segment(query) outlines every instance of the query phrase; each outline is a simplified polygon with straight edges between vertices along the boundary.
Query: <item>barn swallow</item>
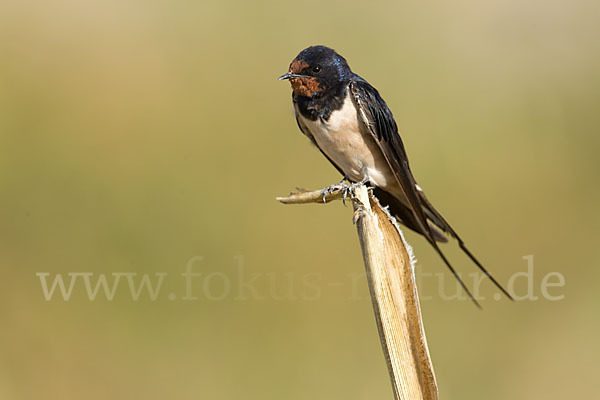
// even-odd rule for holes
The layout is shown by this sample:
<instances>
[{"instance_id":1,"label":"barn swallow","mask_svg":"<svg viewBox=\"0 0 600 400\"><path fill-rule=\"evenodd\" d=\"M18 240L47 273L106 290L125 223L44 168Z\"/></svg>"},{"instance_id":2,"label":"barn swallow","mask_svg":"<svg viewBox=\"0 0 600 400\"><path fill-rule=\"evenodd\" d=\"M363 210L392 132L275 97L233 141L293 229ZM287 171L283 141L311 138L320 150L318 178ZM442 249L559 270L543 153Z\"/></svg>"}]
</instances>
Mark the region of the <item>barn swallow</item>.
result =
<instances>
[{"instance_id":1,"label":"barn swallow","mask_svg":"<svg viewBox=\"0 0 600 400\"><path fill-rule=\"evenodd\" d=\"M324 190L346 189L360 183L372 185L373 193L399 222L425 237L442 259L472 301L479 307L478 303L437 244L448 241L447 235L456 240L459 246L486 276L512 301L510 294L505 290L468 249L461 238L429 201L413 176L404 147L393 115L378 91L365 80L351 70L346 60L333 49L323 46L311 46L301 51L291 63L288 72L281 76L278 80L289 80L293 91L292 96L297 124L302 132L343 176L343 181ZM347 186L345 180L353 185Z\"/></svg>"}]
</instances>

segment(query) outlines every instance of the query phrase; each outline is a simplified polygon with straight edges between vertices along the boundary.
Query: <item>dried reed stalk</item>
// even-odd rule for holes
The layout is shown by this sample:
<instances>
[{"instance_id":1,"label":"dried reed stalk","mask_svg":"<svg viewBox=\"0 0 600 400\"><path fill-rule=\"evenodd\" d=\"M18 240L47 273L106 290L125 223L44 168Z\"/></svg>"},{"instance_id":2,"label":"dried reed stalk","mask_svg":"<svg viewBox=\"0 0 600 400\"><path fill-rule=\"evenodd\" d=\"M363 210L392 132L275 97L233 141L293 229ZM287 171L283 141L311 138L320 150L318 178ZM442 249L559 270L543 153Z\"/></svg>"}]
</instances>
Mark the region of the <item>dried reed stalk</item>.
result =
<instances>
[{"instance_id":1,"label":"dried reed stalk","mask_svg":"<svg viewBox=\"0 0 600 400\"><path fill-rule=\"evenodd\" d=\"M424 332L415 282L412 251L395 222L363 185L359 185L351 196L355 211L354 220L357 227L379 334L392 383L395 399L399 400L412 400L419 399L430 400L438 398L437 386ZM309 191L301 190L286 197L280 197L276 199L285 204L323 203L322 191ZM326 196L325 200L329 201L342 198L341 192L337 191Z\"/></svg>"}]
</instances>

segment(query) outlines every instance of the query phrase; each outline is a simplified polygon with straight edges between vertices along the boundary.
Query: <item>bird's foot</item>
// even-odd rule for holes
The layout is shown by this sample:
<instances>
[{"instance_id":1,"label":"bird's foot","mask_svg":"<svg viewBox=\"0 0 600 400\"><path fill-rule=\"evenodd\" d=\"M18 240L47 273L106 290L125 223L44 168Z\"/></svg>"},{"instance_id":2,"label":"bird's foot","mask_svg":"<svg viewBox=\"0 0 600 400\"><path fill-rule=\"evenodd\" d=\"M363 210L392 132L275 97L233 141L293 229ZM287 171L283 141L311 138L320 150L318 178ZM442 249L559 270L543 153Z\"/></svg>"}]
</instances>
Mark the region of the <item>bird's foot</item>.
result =
<instances>
[{"instance_id":1,"label":"bird's foot","mask_svg":"<svg viewBox=\"0 0 600 400\"><path fill-rule=\"evenodd\" d=\"M355 191L359 186L368 184L369 180L368 176L365 176L361 181L352 183L348 186L348 188L343 194L343 202L345 206L345 201L349 193L352 197L353 196L355 195Z\"/></svg>"},{"instance_id":2,"label":"bird's foot","mask_svg":"<svg viewBox=\"0 0 600 400\"><path fill-rule=\"evenodd\" d=\"M322 189L321 193L323 197L323 203L326 203L326 199L327 195L340 191L342 192L342 201L345 206L348 196L353 196L355 191L360 185L365 185L369 180L367 176L362 181L348 184L349 180L345 176L343 180L338 183Z\"/></svg>"},{"instance_id":3,"label":"bird's foot","mask_svg":"<svg viewBox=\"0 0 600 400\"><path fill-rule=\"evenodd\" d=\"M335 193L339 191L343 191L343 196L344 202L347 195L346 191L349 190L350 186L346 182L347 180L345 176L339 183L330 186L325 188L321 189L322 199L323 199L323 203L326 203L326 197L331 194Z\"/></svg>"}]
</instances>

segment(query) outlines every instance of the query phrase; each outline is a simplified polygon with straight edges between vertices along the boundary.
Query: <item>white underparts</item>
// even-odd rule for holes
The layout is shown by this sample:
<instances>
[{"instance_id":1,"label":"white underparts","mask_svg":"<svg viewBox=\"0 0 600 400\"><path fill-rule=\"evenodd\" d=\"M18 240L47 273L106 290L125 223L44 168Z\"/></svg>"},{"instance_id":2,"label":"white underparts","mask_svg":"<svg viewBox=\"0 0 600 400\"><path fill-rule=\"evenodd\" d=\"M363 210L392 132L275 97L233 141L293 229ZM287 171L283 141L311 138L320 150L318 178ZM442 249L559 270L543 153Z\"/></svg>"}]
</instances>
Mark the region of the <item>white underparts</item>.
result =
<instances>
[{"instance_id":1,"label":"white underparts","mask_svg":"<svg viewBox=\"0 0 600 400\"><path fill-rule=\"evenodd\" d=\"M320 119L313 121L298 114L298 118L301 124L305 126L313 137L319 148L343 170L347 177L355 181L362 181L366 176L371 183L401 198L404 197L382 152L366 127L358 117L357 109L350 95L347 94L342 108L333 112L327 122Z\"/></svg>"}]
</instances>

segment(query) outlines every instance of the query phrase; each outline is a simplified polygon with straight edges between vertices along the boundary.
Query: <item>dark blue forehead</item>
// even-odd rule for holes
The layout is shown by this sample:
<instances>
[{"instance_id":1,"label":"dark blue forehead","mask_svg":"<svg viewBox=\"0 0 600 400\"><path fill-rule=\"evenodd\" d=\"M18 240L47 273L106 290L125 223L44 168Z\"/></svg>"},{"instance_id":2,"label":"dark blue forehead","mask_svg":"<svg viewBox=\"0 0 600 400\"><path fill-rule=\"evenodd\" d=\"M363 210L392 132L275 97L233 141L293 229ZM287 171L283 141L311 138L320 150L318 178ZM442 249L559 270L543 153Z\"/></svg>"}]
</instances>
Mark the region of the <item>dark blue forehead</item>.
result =
<instances>
[{"instance_id":1,"label":"dark blue forehead","mask_svg":"<svg viewBox=\"0 0 600 400\"><path fill-rule=\"evenodd\" d=\"M338 69L344 70L345 69L349 70L346 60L334 50L328 47L320 45L316 45L307 48L301 51L295 59L305 61L308 65L312 66L316 64L325 65L334 65L338 67Z\"/></svg>"}]
</instances>

